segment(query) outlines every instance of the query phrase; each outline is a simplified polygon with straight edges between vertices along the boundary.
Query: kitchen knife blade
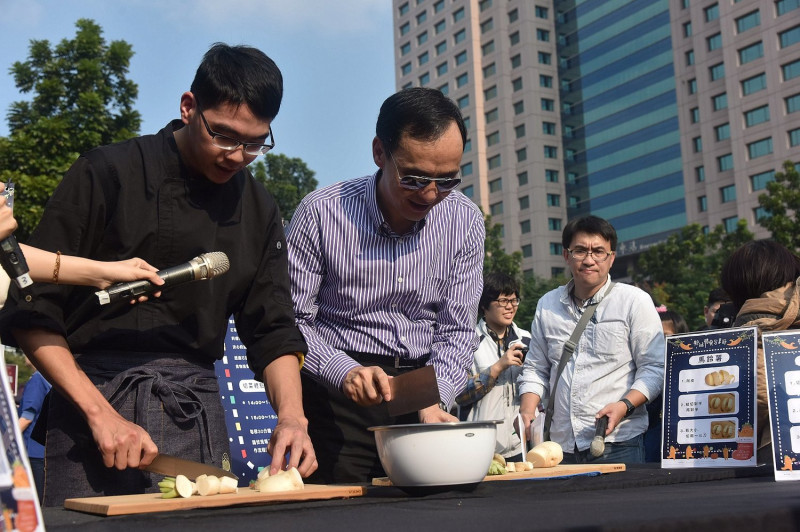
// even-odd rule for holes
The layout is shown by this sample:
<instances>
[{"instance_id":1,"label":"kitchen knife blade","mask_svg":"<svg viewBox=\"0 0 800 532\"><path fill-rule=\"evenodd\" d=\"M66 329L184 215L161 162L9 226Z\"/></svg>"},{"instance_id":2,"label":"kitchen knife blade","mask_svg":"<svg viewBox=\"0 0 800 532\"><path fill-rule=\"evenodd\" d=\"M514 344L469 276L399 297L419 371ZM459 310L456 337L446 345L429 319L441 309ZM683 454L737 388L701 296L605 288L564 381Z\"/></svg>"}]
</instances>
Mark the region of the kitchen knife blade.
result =
<instances>
[{"instance_id":1,"label":"kitchen knife blade","mask_svg":"<svg viewBox=\"0 0 800 532\"><path fill-rule=\"evenodd\" d=\"M225 476L238 480L237 476L230 472L212 465L200 463L164 454L160 454L147 466L143 466L142 469L152 472L174 477L180 474L194 481L199 475L213 475L218 477Z\"/></svg>"},{"instance_id":2,"label":"kitchen knife blade","mask_svg":"<svg viewBox=\"0 0 800 532\"><path fill-rule=\"evenodd\" d=\"M392 400L387 402L388 412L392 417L413 412L438 404L440 400L439 390L433 366L429 365L394 377L389 381L392 396Z\"/></svg>"}]
</instances>

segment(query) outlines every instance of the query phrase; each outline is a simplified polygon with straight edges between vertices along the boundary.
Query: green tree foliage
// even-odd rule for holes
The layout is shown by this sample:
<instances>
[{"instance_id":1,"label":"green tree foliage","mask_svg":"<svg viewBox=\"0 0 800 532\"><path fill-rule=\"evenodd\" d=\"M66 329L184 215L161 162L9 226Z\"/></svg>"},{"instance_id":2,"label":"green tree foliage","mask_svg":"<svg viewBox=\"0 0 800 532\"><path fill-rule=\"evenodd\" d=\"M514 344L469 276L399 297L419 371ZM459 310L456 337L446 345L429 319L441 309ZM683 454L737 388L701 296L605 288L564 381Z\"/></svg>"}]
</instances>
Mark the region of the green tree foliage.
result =
<instances>
[{"instance_id":1,"label":"green tree foliage","mask_svg":"<svg viewBox=\"0 0 800 532\"><path fill-rule=\"evenodd\" d=\"M290 158L283 154L267 153L263 160L257 161L250 166L251 171L256 179L265 185L277 202L284 220L289 221L301 200L318 186L318 181L314 178L315 172L309 169L305 162L299 158Z\"/></svg>"},{"instance_id":2,"label":"green tree foliage","mask_svg":"<svg viewBox=\"0 0 800 532\"><path fill-rule=\"evenodd\" d=\"M791 160L783 163L783 172L776 172L775 179L767 184L767 193L759 195L759 204L766 210L766 215L758 220L759 225L770 231L773 239L796 252L800 252L800 219L797 215L800 211L800 175Z\"/></svg>"},{"instance_id":3,"label":"green tree foliage","mask_svg":"<svg viewBox=\"0 0 800 532\"><path fill-rule=\"evenodd\" d=\"M27 60L15 62L9 70L19 91L30 96L29 100L13 102L7 114L10 136L0 139L0 180L14 180L16 185L15 216L19 223L18 237L24 240L40 219L45 204L64 173L78 155L94 147L127 139L137 134L141 121L140 114L132 108L138 93L137 85L126 78L133 53L131 46L123 41L106 42L98 25L91 20L81 19L76 22L76 33L73 39L64 39L54 47L46 40L31 40Z\"/></svg>"},{"instance_id":4,"label":"green tree foliage","mask_svg":"<svg viewBox=\"0 0 800 532\"><path fill-rule=\"evenodd\" d=\"M723 264L734 250L744 243L753 239L753 235L747 228L746 221L740 220L734 232L726 233L721 224L706 235L699 224L688 225L672 235L665 242L653 246L639 256L633 276L635 282L649 291L658 302L679 313L685 318L690 329L696 329L703 325L703 307L711 290L719 286L719 275Z\"/></svg>"},{"instance_id":5,"label":"green tree foliage","mask_svg":"<svg viewBox=\"0 0 800 532\"><path fill-rule=\"evenodd\" d=\"M532 322L539 299L548 292L558 287L567 283L568 279L565 276L562 275L550 278L545 278L537 276L525 276L521 288L521 302L514 320L523 329L528 330Z\"/></svg>"},{"instance_id":6,"label":"green tree foliage","mask_svg":"<svg viewBox=\"0 0 800 532\"><path fill-rule=\"evenodd\" d=\"M520 251L515 251L510 254L505 252L502 239L503 226L499 224L494 224L490 215L484 215L486 237L485 239L484 275L493 272L499 272L504 273L519 280L522 261L522 255Z\"/></svg>"}]
</instances>

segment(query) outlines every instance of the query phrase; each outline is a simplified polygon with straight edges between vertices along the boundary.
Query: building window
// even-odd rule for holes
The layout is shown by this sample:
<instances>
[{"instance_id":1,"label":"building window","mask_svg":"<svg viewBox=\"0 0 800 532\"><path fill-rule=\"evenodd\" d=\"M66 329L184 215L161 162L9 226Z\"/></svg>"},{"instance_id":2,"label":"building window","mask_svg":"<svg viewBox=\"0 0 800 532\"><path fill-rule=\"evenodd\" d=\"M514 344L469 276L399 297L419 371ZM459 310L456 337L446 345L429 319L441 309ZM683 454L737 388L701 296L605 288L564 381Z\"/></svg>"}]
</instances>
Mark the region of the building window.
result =
<instances>
[{"instance_id":1,"label":"building window","mask_svg":"<svg viewBox=\"0 0 800 532\"><path fill-rule=\"evenodd\" d=\"M491 123L497 120L499 116L499 112L497 107L488 111L485 114L485 120L487 124Z\"/></svg>"},{"instance_id":2,"label":"building window","mask_svg":"<svg viewBox=\"0 0 800 532\"><path fill-rule=\"evenodd\" d=\"M493 2L491 1L493 0L481 0L479 3L479 8L480 12L482 12L491 7Z\"/></svg>"},{"instance_id":3,"label":"building window","mask_svg":"<svg viewBox=\"0 0 800 532\"><path fill-rule=\"evenodd\" d=\"M502 180L503 179L499 178L489 182L489 190L491 193L501 191L502 189Z\"/></svg>"},{"instance_id":4,"label":"building window","mask_svg":"<svg viewBox=\"0 0 800 532\"><path fill-rule=\"evenodd\" d=\"M546 121L541 124L543 125L542 126L543 134L548 135L556 135L556 124L551 122L546 122Z\"/></svg>"},{"instance_id":5,"label":"building window","mask_svg":"<svg viewBox=\"0 0 800 532\"><path fill-rule=\"evenodd\" d=\"M526 133L526 131L525 124L521 124L515 127L515 138L519 139L525 137Z\"/></svg>"},{"instance_id":6,"label":"building window","mask_svg":"<svg viewBox=\"0 0 800 532\"><path fill-rule=\"evenodd\" d=\"M690 37L692 34L692 25L691 21L687 22L682 25L683 36L686 37Z\"/></svg>"},{"instance_id":7,"label":"building window","mask_svg":"<svg viewBox=\"0 0 800 532\"><path fill-rule=\"evenodd\" d=\"M521 64L521 54L516 54L516 55L512 57L510 61L511 63L511 68L513 69L517 68L522 65Z\"/></svg>"},{"instance_id":8,"label":"building window","mask_svg":"<svg viewBox=\"0 0 800 532\"><path fill-rule=\"evenodd\" d=\"M719 63L714 65L709 68L709 72L711 81L715 81L724 78L725 72L724 63Z\"/></svg>"},{"instance_id":9,"label":"building window","mask_svg":"<svg viewBox=\"0 0 800 532\"><path fill-rule=\"evenodd\" d=\"M497 90L497 86L496 85L484 90L484 97L485 101L489 101L493 99L497 96L498 92Z\"/></svg>"},{"instance_id":10,"label":"building window","mask_svg":"<svg viewBox=\"0 0 800 532\"><path fill-rule=\"evenodd\" d=\"M480 30L481 34L483 34L493 29L493 18L489 18L489 19L480 24Z\"/></svg>"},{"instance_id":11,"label":"building window","mask_svg":"<svg viewBox=\"0 0 800 532\"><path fill-rule=\"evenodd\" d=\"M715 3L705 8L704 11L705 21L710 22L719 18L719 7L717 3Z\"/></svg>"},{"instance_id":12,"label":"building window","mask_svg":"<svg viewBox=\"0 0 800 532\"><path fill-rule=\"evenodd\" d=\"M458 88L462 87L468 83L468 73L463 73L456 77L456 87Z\"/></svg>"},{"instance_id":13,"label":"building window","mask_svg":"<svg viewBox=\"0 0 800 532\"><path fill-rule=\"evenodd\" d=\"M776 5L777 15L780 16L785 14L790 11L791 11L800 7L800 1L796 0L777 0Z\"/></svg>"},{"instance_id":14,"label":"building window","mask_svg":"<svg viewBox=\"0 0 800 532\"><path fill-rule=\"evenodd\" d=\"M769 217L769 214L765 208L761 207L758 207L753 209L754 218L754 222L757 223Z\"/></svg>"},{"instance_id":15,"label":"building window","mask_svg":"<svg viewBox=\"0 0 800 532\"><path fill-rule=\"evenodd\" d=\"M420 86L426 86L430 81L430 74L427 72L425 73L419 77L419 80Z\"/></svg>"},{"instance_id":16,"label":"building window","mask_svg":"<svg viewBox=\"0 0 800 532\"><path fill-rule=\"evenodd\" d=\"M565 270L565 268L561 267L551 267L551 278L555 278L564 276Z\"/></svg>"},{"instance_id":17,"label":"building window","mask_svg":"<svg viewBox=\"0 0 800 532\"><path fill-rule=\"evenodd\" d=\"M697 90L697 83L695 78L694 78L688 81L688 90L690 95L696 94Z\"/></svg>"},{"instance_id":18,"label":"building window","mask_svg":"<svg viewBox=\"0 0 800 532\"><path fill-rule=\"evenodd\" d=\"M728 185L730 186L721 187L720 190L721 198L721 202L725 203L737 200L736 199L736 192L735 185Z\"/></svg>"},{"instance_id":19,"label":"building window","mask_svg":"<svg viewBox=\"0 0 800 532\"><path fill-rule=\"evenodd\" d=\"M503 203L501 202L496 202L498 203L491 204L490 207L490 214L494 217L503 214Z\"/></svg>"},{"instance_id":20,"label":"building window","mask_svg":"<svg viewBox=\"0 0 800 532\"><path fill-rule=\"evenodd\" d=\"M740 65L743 65L750 62L763 57L763 43L760 41L758 42L738 50L739 61Z\"/></svg>"},{"instance_id":21,"label":"building window","mask_svg":"<svg viewBox=\"0 0 800 532\"><path fill-rule=\"evenodd\" d=\"M547 158L552 159L556 159L558 156L558 148L554 146L549 146L545 145L544 148L544 157Z\"/></svg>"},{"instance_id":22,"label":"building window","mask_svg":"<svg viewBox=\"0 0 800 532\"><path fill-rule=\"evenodd\" d=\"M436 89L443 93L441 94L448 95L449 93L449 87L447 83L444 84ZM464 151L468 151L468 145L470 141L469 138L465 144L465 146Z\"/></svg>"},{"instance_id":23,"label":"building window","mask_svg":"<svg viewBox=\"0 0 800 532\"><path fill-rule=\"evenodd\" d=\"M701 212L706 212L707 210L707 197L705 196L702 196L698 197L698 211Z\"/></svg>"},{"instance_id":24,"label":"building window","mask_svg":"<svg viewBox=\"0 0 800 532\"><path fill-rule=\"evenodd\" d=\"M509 23L513 23L517 21L519 17L518 9L514 9L508 13Z\"/></svg>"},{"instance_id":25,"label":"building window","mask_svg":"<svg viewBox=\"0 0 800 532\"><path fill-rule=\"evenodd\" d=\"M554 183L558 182L559 174L558 170L549 169L545 169L545 178L546 182L552 182Z\"/></svg>"},{"instance_id":26,"label":"building window","mask_svg":"<svg viewBox=\"0 0 800 532\"><path fill-rule=\"evenodd\" d=\"M473 166L472 162L464 163L461 167L461 172L462 176L467 176L472 174L473 172Z\"/></svg>"},{"instance_id":27,"label":"building window","mask_svg":"<svg viewBox=\"0 0 800 532\"><path fill-rule=\"evenodd\" d=\"M542 52L538 52L537 55L539 64L550 65L552 61L552 57L550 53Z\"/></svg>"},{"instance_id":28,"label":"building window","mask_svg":"<svg viewBox=\"0 0 800 532\"><path fill-rule=\"evenodd\" d=\"M543 42L549 42L550 40L550 31L538 28L537 28L536 32L537 40Z\"/></svg>"},{"instance_id":29,"label":"building window","mask_svg":"<svg viewBox=\"0 0 800 532\"><path fill-rule=\"evenodd\" d=\"M412 87L413 85L413 83L411 82L406 82L402 87L402 89L406 89Z\"/></svg>"},{"instance_id":30,"label":"building window","mask_svg":"<svg viewBox=\"0 0 800 532\"><path fill-rule=\"evenodd\" d=\"M470 186L463 187L461 190L464 195L469 198L473 198L474 194L474 190L473 185L468 185Z\"/></svg>"},{"instance_id":31,"label":"building window","mask_svg":"<svg viewBox=\"0 0 800 532\"><path fill-rule=\"evenodd\" d=\"M800 25L799 25L778 34L781 49L786 48L800 42Z\"/></svg>"},{"instance_id":32,"label":"building window","mask_svg":"<svg viewBox=\"0 0 800 532\"><path fill-rule=\"evenodd\" d=\"M462 51L455 56L455 65L458 66L466 62L467 60L467 53L466 51Z\"/></svg>"},{"instance_id":33,"label":"building window","mask_svg":"<svg viewBox=\"0 0 800 532\"><path fill-rule=\"evenodd\" d=\"M722 47L722 40L721 33L717 33L707 38L707 47L708 51L713 51L718 49Z\"/></svg>"},{"instance_id":34,"label":"building window","mask_svg":"<svg viewBox=\"0 0 800 532\"><path fill-rule=\"evenodd\" d=\"M441 55L443 53L447 50L447 43L446 41L442 41L435 46L435 50L437 55Z\"/></svg>"},{"instance_id":35,"label":"building window","mask_svg":"<svg viewBox=\"0 0 800 532\"><path fill-rule=\"evenodd\" d=\"M457 100L457 103L460 109L464 109L465 107L469 106L469 96L468 94L461 97Z\"/></svg>"},{"instance_id":36,"label":"building window","mask_svg":"<svg viewBox=\"0 0 800 532\"><path fill-rule=\"evenodd\" d=\"M702 152L702 138L699 136L692 138L692 142L693 148L694 153L698 153Z\"/></svg>"},{"instance_id":37,"label":"building window","mask_svg":"<svg viewBox=\"0 0 800 532\"><path fill-rule=\"evenodd\" d=\"M727 108L727 93L723 93L712 97L712 103L714 111L716 111Z\"/></svg>"},{"instance_id":38,"label":"building window","mask_svg":"<svg viewBox=\"0 0 800 532\"><path fill-rule=\"evenodd\" d=\"M512 90L515 92L522 90L523 86L523 82L521 77L513 80L512 81Z\"/></svg>"},{"instance_id":39,"label":"building window","mask_svg":"<svg viewBox=\"0 0 800 532\"><path fill-rule=\"evenodd\" d=\"M435 24L434 29L436 34L438 34L442 32L446 29L446 20L443 19L441 20Z\"/></svg>"},{"instance_id":40,"label":"building window","mask_svg":"<svg viewBox=\"0 0 800 532\"><path fill-rule=\"evenodd\" d=\"M554 242L550 242L550 255L562 255L563 251L563 247L561 243Z\"/></svg>"},{"instance_id":41,"label":"building window","mask_svg":"<svg viewBox=\"0 0 800 532\"><path fill-rule=\"evenodd\" d=\"M492 63L483 68L483 77L486 78L493 76L496 72L496 67L495 63Z\"/></svg>"},{"instance_id":42,"label":"building window","mask_svg":"<svg viewBox=\"0 0 800 532\"><path fill-rule=\"evenodd\" d=\"M758 107L744 113L745 123L746 127L751 127L758 124L766 122L770 120L769 107L768 105L763 105L765 106Z\"/></svg>"},{"instance_id":43,"label":"building window","mask_svg":"<svg viewBox=\"0 0 800 532\"><path fill-rule=\"evenodd\" d=\"M732 217L725 218L721 221L723 221L723 225L726 233L733 233L737 230L738 219L737 215Z\"/></svg>"},{"instance_id":44,"label":"building window","mask_svg":"<svg viewBox=\"0 0 800 532\"><path fill-rule=\"evenodd\" d=\"M730 138L730 128L729 123L725 123L714 128L716 141L720 141L725 140Z\"/></svg>"},{"instance_id":45,"label":"building window","mask_svg":"<svg viewBox=\"0 0 800 532\"><path fill-rule=\"evenodd\" d=\"M758 9L754 11L749 13L735 19L736 28L738 33L740 34L748 30L760 25L760 13Z\"/></svg>"},{"instance_id":46,"label":"building window","mask_svg":"<svg viewBox=\"0 0 800 532\"><path fill-rule=\"evenodd\" d=\"M510 46L514 46L520 43L520 35L518 31L517 31L513 33L509 36L509 38Z\"/></svg>"},{"instance_id":47,"label":"building window","mask_svg":"<svg viewBox=\"0 0 800 532\"><path fill-rule=\"evenodd\" d=\"M418 56L418 62L419 66L426 64L429 60L429 53L426 51Z\"/></svg>"},{"instance_id":48,"label":"building window","mask_svg":"<svg viewBox=\"0 0 800 532\"><path fill-rule=\"evenodd\" d=\"M458 44L464 41L466 36L466 32L465 29L462 29L457 32L453 35L455 45L456 44Z\"/></svg>"},{"instance_id":49,"label":"building window","mask_svg":"<svg viewBox=\"0 0 800 532\"><path fill-rule=\"evenodd\" d=\"M527 148L523 147L523 148L516 150L516 155L517 161L518 163L523 162L528 159L527 158Z\"/></svg>"},{"instance_id":50,"label":"building window","mask_svg":"<svg viewBox=\"0 0 800 532\"><path fill-rule=\"evenodd\" d=\"M788 131L789 143L790 147L794 147L800 145L800 128L799 128Z\"/></svg>"},{"instance_id":51,"label":"building window","mask_svg":"<svg viewBox=\"0 0 800 532\"><path fill-rule=\"evenodd\" d=\"M519 205L519 209L522 210L526 210L528 209L530 205L529 196L526 195L518 198Z\"/></svg>"},{"instance_id":52,"label":"building window","mask_svg":"<svg viewBox=\"0 0 800 532\"><path fill-rule=\"evenodd\" d=\"M555 231L561 231L562 229L562 220L559 218L548 218L548 230Z\"/></svg>"},{"instance_id":53,"label":"building window","mask_svg":"<svg viewBox=\"0 0 800 532\"><path fill-rule=\"evenodd\" d=\"M498 144L500 141L500 133L497 131L491 133L486 136L487 146L492 146Z\"/></svg>"},{"instance_id":54,"label":"building window","mask_svg":"<svg viewBox=\"0 0 800 532\"><path fill-rule=\"evenodd\" d=\"M440 0L435 3L433 7L434 9L434 13L438 13L442 11L444 9L445 5L445 4L444 0Z\"/></svg>"},{"instance_id":55,"label":"building window","mask_svg":"<svg viewBox=\"0 0 800 532\"><path fill-rule=\"evenodd\" d=\"M695 108L690 109L690 117L691 123L698 123L700 119L700 115L699 108L697 107L693 107Z\"/></svg>"},{"instance_id":56,"label":"building window","mask_svg":"<svg viewBox=\"0 0 800 532\"><path fill-rule=\"evenodd\" d=\"M697 183L698 182L704 182L705 180L705 175L704 166L699 166L695 168L695 174Z\"/></svg>"},{"instance_id":57,"label":"building window","mask_svg":"<svg viewBox=\"0 0 800 532\"><path fill-rule=\"evenodd\" d=\"M527 171L523 171L523 172L517 174L518 184L520 186L522 186L528 184L528 175Z\"/></svg>"},{"instance_id":58,"label":"building window","mask_svg":"<svg viewBox=\"0 0 800 532\"><path fill-rule=\"evenodd\" d=\"M547 194L547 206L553 207L557 207L560 206L560 195L556 194Z\"/></svg>"},{"instance_id":59,"label":"building window","mask_svg":"<svg viewBox=\"0 0 800 532\"><path fill-rule=\"evenodd\" d=\"M464 117L463 122L464 120L465 129L468 130L470 129L471 119L471 117L467 116L468 117Z\"/></svg>"},{"instance_id":60,"label":"building window","mask_svg":"<svg viewBox=\"0 0 800 532\"><path fill-rule=\"evenodd\" d=\"M531 229L531 225L530 220L524 220L520 222L520 232L521 234L525 234L530 233Z\"/></svg>"},{"instance_id":61,"label":"building window","mask_svg":"<svg viewBox=\"0 0 800 532\"><path fill-rule=\"evenodd\" d=\"M410 24L411 23L407 22L400 26L400 35L403 36L410 32Z\"/></svg>"},{"instance_id":62,"label":"building window","mask_svg":"<svg viewBox=\"0 0 800 532\"><path fill-rule=\"evenodd\" d=\"M718 171L722 172L733 169L733 157L731 153L718 157L717 156L717 161Z\"/></svg>"},{"instance_id":63,"label":"building window","mask_svg":"<svg viewBox=\"0 0 800 532\"><path fill-rule=\"evenodd\" d=\"M800 76L800 59L797 60L782 66L783 81L787 81L793 79ZM797 1L800 3L800 0Z\"/></svg>"},{"instance_id":64,"label":"building window","mask_svg":"<svg viewBox=\"0 0 800 532\"><path fill-rule=\"evenodd\" d=\"M481 46L482 54L484 56L494 52L495 48L494 40L492 40Z\"/></svg>"},{"instance_id":65,"label":"building window","mask_svg":"<svg viewBox=\"0 0 800 532\"><path fill-rule=\"evenodd\" d=\"M686 66L690 66L694 65L695 61L694 50L690 50L685 53L685 60Z\"/></svg>"},{"instance_id":66,"label":"building window","mask_svg":"<svg viewBox=\"0 0 800 532\"><path fill-rule=\"evenodd\" d=\"M491 170L491 169L495 169L501 166L501 156L498 154L487 159L488 168Z\"/></svg>"},{"instance_id":67,"label":"building window","mask_svg":"<svg viewBox=\"0 0 800 532\"><path fill-rule=\"evenodd\" d=\"M471 140L469 137L464 144L464 152L470 152L471 150Z\"/></svg>"},{"instance_id":68,"label":"building window","mask_svg":"<svg viewBox=\"0 0 800 532\"><path fill-rule=\"evenodd\" d=\"M761 173L749 176L750 180L751 188L753 192L766 189L767 183L768 183L774 180L775 173L774 169Z\"/></svg>"},{"instance_id":69,"label":"building window","mask_svg":"<svg viewBox=\"0 0 800 532\"><path fill-rule=\"evenodd\" d=\"M412 68L412 66L410 62L408 62L401 66L401 73L403 76L407 75L411 72Z\"/></svg>"},{"instance_id":70,"label":"building window","mask_svg":"<svg viewBox=\"0 0 800 532\"><path fill-rule=\"evenodd\" d=\"M419 46L427 42L428 38L428 34L427 31L425 31L417 36L417 40Z\"/></svg>"},{"instance_id":71,"label":"building window","mask_svg":"<svg viewBox=\"0 0 800 532\"><path fill-rule=\"evenodd\" d=\"M427 12L423 11L417 15L416 18L417 25L419 25L423 23L427 20Z\"/></svg>"},{"instance_id":72,"label":"building window","mask_svg":"<svg viewBox=\"0 0 800 532\"><path fill-rule=\"evenodd\" d=\"M513 106L514 114L517 115L522 114L524 111L524 101L518 101L513 104Z\"/></svg>"},{"instance_id":73,"label":"building window","mask_svg":"<svg viewBox=\"0 0 800 532\"><path fill-rule=\"evenodd\" d=\"M767 81L765 73L760 74L746 79L741 82L742 87L742 91L743 97L767 88Z\"/></svg>"},{"instance_id":74,"label":"building window","mask_svg":"<svg viewBox=\"0 0 800 532\"><path fill-rule=\"evenodd\" d=\"M407 1L406 3L402 4L398 9L400 17L401 16L408 14L409 10L409 5Z\"/></svg>"},{"instance_id":75,"label":"building window","mask_svg":"<svg viewBox=\"0 0 800 532\"><path fill-rule=\"evenodd\" d=\"M748 155L750 160L765 156L773 153L773 148L772 137L767 138L752 142L747 144Z\"/></svg>"},{"instance_id":76,"label":"building window","mask_svg":"<svg viewBox=\"0 0 800 532\"><path fill-rule=\"evenodd\" d=\"M552 88L553 84L553 80L552 76L539 74L540 87L548 88Z\"/></svg>"},{"instance_id":77,"label":"building window","mask_svg":"<svg viewBox=\"0 0 800 532\"><path fill-rule=\"evenodd\" d=\"M543 111L554 111L554 100L546 98L542 98L541 101L541 107Z\"/></svg>"},{"instance_id":78,"label":"building window","mask_svg":"<svg viewBox=\"0 0 800 532\"><path fill-rule=\"evenodd\" d=\"M800 93L797 94L784 99L785 102L786 112L788 114L796 112L800 110Z\"/></svg>"},{"instance_id":79,"label":"building window","mask_svg":"<svg viewBox=\"0 0 800 532\"><path fill-rule=\"evenodd\" d=\"M463 19L465 14L464 9L463 7L455 11L452 16L453 16L453 21L454 23L458 22Z\"/></svg>"},{"instance_id":80,"label":"building window","mask_svg":"<svg viewBox=\"0 0 800 532\"><path fill-rule=\"evenodd\" d=\"M445 62L440 64L436 67L437 75L440 76L446 74L448 70L448 66L447 62Z\"/></svg>"},{"instance_id":81,"label":"building window","mask_svg":"<svg viewBox=\"0 0 800 532\"><path fill-rule=\"evenodd\" d=\"M538 18L543 19L547 19L549 15L548 10L548 8L539 6L535 6L535 16Z\"/></svg>"},{"instance_id":82,"label":"building window","mask_svg":"<svg viewBox=\"0 0 800 532\"><path fill-rule=\"evenodd\" d=\"M410 52L411 48L411 46L409 42L407 42L402 45L400 49L401 53L401 56L404 56Z\"/></svg>"}]
</instances>

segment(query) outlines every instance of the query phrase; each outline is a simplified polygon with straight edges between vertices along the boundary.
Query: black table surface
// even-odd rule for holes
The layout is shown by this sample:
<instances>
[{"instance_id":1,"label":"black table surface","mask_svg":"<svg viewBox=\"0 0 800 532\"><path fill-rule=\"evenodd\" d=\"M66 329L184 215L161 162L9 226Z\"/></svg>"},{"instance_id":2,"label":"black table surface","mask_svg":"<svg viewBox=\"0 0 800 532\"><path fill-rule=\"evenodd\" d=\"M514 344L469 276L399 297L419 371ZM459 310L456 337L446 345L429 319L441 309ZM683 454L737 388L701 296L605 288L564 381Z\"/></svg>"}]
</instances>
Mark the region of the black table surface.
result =
<instances>
[{"instance_id":1,"label":"black table surface","mask_svg":"<svg viewBox=\"0 0 800 532\"><path fill-rule=\"evenodd\" d=\"M270 505L191 510L122 516L104 517L56 508L44 508L46 530L116 531L126 530L186 532L264 530L377 530L381 532L435 530L442 532L453 530L509 531L524 530L697 530L776 531L800 529L800 482L775 482L771 465L754 468L661 469L657 463L631 466L624 472L591 477L484 482L470 491L449 491L421 496L410 496L395 487L369 487L365 496L349 499L274 504Z\"/></svg>"}]
</instances>

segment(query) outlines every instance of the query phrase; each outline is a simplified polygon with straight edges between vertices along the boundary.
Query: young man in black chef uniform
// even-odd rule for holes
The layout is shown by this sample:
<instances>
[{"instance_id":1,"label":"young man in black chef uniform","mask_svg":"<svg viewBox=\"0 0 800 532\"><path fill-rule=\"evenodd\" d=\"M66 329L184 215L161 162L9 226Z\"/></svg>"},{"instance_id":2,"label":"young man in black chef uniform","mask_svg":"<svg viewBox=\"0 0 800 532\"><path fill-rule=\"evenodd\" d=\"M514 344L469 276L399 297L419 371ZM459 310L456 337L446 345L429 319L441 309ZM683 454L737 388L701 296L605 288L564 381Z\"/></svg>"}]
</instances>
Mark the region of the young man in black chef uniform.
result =
<instances>
[{"instance_id":1,"label":"young man in black chef uniform","mask_svg":"<svg viewBox=\"0 0 800 532\"><path fill-rule=\"evenodd\" d=\"M271 125L282 100L282 76L274 62L257 49L216 44L205 55L189 91L180 97L180 117L155 134L91 150L75 162L55 191L29 243L46 250L107 261L139 256L159 269L177 265L206 252L222 251L231 259L228 273L207 281L176 286L164 291L160 298L135 306L123 301L100 307L91 289L57 285L36 285L27 293L16 292L0 317L3 340L14 339L54 387L48 414L46 454L45 505L61 505L64 498L155 491L157 476L138 470L161 452L221 466L229 447L213 364L223 353L228 317L232 314L256 378L263 379L278 421L269 445L275 471L287 461L306 476L317 468L302 406L299 371L307 347L294 322L289 286L285 240L279 210L269 193L255 181L245 167L275 144Z\"/></svg>"}]
</instances>

